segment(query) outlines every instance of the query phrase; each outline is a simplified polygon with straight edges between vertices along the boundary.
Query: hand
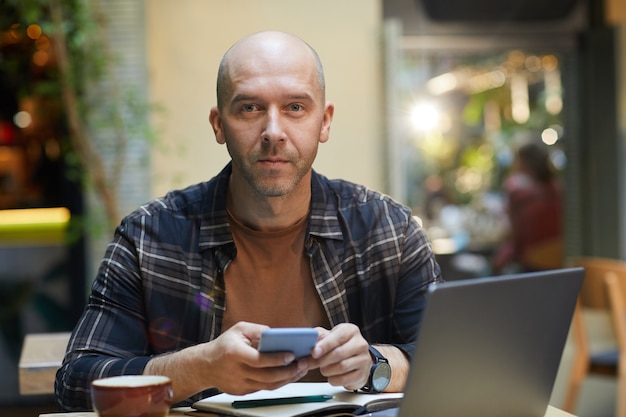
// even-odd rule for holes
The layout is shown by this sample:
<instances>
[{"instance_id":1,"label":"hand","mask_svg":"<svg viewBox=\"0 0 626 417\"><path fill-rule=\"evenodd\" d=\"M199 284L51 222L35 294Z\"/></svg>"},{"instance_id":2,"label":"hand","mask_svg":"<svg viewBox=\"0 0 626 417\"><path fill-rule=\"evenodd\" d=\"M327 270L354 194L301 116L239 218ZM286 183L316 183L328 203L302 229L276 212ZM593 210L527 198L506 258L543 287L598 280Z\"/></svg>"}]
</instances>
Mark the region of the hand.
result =
<instances>
[{"instance_id":1,"label":"hand","mask_svg":"<svg viewBox=\"0 0 626 417\"><path fill-rule=\"evenodd\" d=\"M271 390L301 379L308 371L307 363L292 363L294 357L292 353L259 353L256 347L261 334L268 326L244 322L240 322L233 326L213 341L193 346L175 353L153 358L146 367L144 373L167 375L172 379L175 396L174 403L213 386L226 393L240 395L264 389Z\"/></svg>"},{"instance_id":2,"label":"hand","mask_svg":"<svg viewBox=\"0 0 626 417\"><path fill-rule=\"evenodd\" d=\"M367 383L371 366L373 362L368 349L368 342L364 339L356 325L349 323L342 323L329 330L318 328L321 336L312 352L311 358L301 359L298 363L307 361L306 367L313 369L319 367L321 374L326 377L331 385L344 387L350 390L356 390L361 388Z\"/></svg>"},{"instance_id":3,"label":"hand","mask_svg":"<svg viewBox=\"0 0 626 417\"><path fill-rule=\"evenodd\" d=\"M233 394L243 394L263 389L272 390L291 382L295 382L307 373L308 368L304 367L299 369L297 365L292 363L294 359L293 354L288 352L278 353L259 353L256 348L262 332L268 326L242 322L237 324L221 335L211 343L210 354L212 371L218 376L219 381L216 385L221 391Z\"/></svg>"}]
</instances>

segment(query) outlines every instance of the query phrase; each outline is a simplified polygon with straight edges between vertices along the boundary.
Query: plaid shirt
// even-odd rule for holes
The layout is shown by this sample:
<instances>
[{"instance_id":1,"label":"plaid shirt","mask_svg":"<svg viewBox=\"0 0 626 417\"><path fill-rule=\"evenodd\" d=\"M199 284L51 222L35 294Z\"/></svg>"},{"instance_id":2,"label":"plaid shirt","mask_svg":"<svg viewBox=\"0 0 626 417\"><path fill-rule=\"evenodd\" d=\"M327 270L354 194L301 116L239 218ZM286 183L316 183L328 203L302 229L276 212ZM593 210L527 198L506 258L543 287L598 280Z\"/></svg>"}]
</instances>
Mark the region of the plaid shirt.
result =
<instances>
[{"instance_id":1,"label":"plaid shirt","mask_svg":"<svg viewBox=\"0 0 626 417\"><path fill-rule=\"evenodd\" d=\"M89 383L93 379L124 374L140 374L152 356L212 340L220 335L225 308L224 271L236 253L226 211L226 192L231 169L230 163L222 172L210 181L172 192L139 208L122 221L108 247L93 285L88 304L72 335L63 364L57 373L55 388L58 403L65 410L90 409ZM314 172L312 176L312 200L304 251L311 258L312 277L331 325L346 322L355 323L369 343L394 344L412 357L425 292L429 284L440 279L440 271L427 238L409 210L381 194L342 180L330 180ZM184 405L216 392L210 389L191 398Z\"/></svg>"}]
</instances>

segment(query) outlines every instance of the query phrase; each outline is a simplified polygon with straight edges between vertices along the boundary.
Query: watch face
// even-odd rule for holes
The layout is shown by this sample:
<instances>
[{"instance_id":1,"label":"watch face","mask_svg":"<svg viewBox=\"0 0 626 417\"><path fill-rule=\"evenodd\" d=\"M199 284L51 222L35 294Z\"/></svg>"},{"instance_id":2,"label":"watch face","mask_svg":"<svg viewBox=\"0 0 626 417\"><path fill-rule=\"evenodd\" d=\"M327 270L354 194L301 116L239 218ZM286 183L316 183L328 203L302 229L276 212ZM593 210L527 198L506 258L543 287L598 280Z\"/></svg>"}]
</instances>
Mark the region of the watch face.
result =
<instances>
[{"instance_id":1,"label":"watch face","mask_svg":"<svg viewBox=\"0 0 626 417\"><path fill-rule=\"evenodd\" d=\"M390 382L391 374L391 366L387 363L383 362L378 364L377 364L372 375L372 387L375 392L380 392L384 390Z\"/></svg>"}]
</instances>

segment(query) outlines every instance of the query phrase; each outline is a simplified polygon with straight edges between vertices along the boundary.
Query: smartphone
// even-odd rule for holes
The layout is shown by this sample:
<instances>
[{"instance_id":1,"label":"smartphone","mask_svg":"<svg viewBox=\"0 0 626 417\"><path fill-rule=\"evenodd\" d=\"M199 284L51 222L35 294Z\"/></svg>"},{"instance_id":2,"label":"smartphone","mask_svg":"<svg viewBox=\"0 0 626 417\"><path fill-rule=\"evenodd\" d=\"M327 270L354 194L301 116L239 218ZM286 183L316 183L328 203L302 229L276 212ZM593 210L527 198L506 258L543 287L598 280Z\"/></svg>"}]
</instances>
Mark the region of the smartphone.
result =
<instances>
[{"instance_id":1,"label":"smartphone","mask_svg":"<svg viewBox=\"0 0 626 417\"><path fill-rule=\"evenodd\" d=\"M295 359L299 359L303 357L310 356L311 352L317 341L318 335L317 331L313 328L271 328L263 332L258 346L258 350L265 353L270 352L293 352Z\"/></svg>"}]
</instances>

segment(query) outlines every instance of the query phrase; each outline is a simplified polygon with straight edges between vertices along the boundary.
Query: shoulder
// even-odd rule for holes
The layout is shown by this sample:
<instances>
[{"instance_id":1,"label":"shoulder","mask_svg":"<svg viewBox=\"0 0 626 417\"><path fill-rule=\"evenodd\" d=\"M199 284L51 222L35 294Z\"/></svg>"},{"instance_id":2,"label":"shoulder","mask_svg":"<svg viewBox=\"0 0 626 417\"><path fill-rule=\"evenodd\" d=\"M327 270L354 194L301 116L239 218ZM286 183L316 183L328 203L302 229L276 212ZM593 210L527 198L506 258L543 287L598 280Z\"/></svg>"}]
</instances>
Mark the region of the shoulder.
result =
<instances>
[{"instance_id":1,"label":"shoulder","mask_svg":"<svg viewBox=\"0 0 626 417\"><path fill-rule=\"evenodd\" d=\"M205 182L192 185L183 189L169 191L166 195L150 201L142 205L128 215L127 218L140 217L147 217L168 215L175 216L189 216L202 211L202 207L206 205L206 197L209 183Z\"/></svg>"},{"instance_id":2,"label":"shoulder","mask_svg":"<svg viewBox=\"0 0 626 417\"><path fill-rule=\"evenodd\" d=\"M322 213L328 219L335 217L338 223L353 231L360 230L366 233L384 225L387 230L407 227L412 218L411 209L388 196L365 186L341 179L330 179L317 173L313 177L313 212L318 214Z\"/></svg>"},{"instance_id":3,"label":"shoulder","mask_svg":"<svg viewBox=\"0 0 626 417\"><path fill-rule=\"evenodd\" d=\"M185 220L190 221L209 218L225 212L225 200L228 175L223 172L208 181L194 184L182 189L172 190L165 195L150 201L141 206L125 217L124 222L132 222L142 218L144 222L157 221L161 219Z\"/></svg>"},{"instance_id":4,"label":"shoulder","mask_svg":"<svg viewBox=\"0 0 626 417\"><path fill-rule=\"evenodd\" d=\"M327 197L333 199L337 204L339 210L351 209L360 210L369 208L376 209L388 208L394 211L401 213L406 216L410 216L411 212L410 208L400 203L389 196L378 191L373 190L364 185L341 179L331 179L319 174L315 174L314 178L328 194ZM314 193L316 188L314 184Z\"/></svg>"}]
</instances>

